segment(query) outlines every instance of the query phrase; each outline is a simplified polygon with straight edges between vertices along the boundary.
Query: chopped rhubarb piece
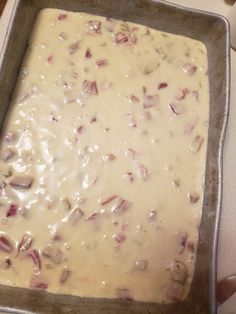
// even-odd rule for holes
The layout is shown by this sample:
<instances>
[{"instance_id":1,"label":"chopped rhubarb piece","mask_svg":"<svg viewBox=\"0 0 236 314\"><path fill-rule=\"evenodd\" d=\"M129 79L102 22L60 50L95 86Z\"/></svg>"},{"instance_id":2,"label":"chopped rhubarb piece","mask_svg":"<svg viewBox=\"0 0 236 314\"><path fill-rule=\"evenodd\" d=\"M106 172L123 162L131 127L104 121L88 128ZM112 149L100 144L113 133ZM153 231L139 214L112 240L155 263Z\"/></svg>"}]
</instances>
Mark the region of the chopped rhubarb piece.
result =
<instances>
[{"instance_id":1,"label":"chopped rhubarb piece","mask_svg":"<svg viewBox=\"0 0 236 314\"><path fill-rule=\"evenodd\" d=\"M65 33L61 32L58 36L59 39L62 40L66 40L67 39L67 35Z\"/></svg>"},{"instance_id":2,"label":"chopped rhubarb piece","mask_svg":"<svg viewBox=\"0 0 236 314\"><path fill-rule=\"evenodd\" d=\"M29 288L36 289L46 289L48 288L48 284L47 280L40 275L38 276L33 276L29 284Z\"/></svg>"},{"instance_id":3,"label":"chopped rhubarb piece","mask_svg":"<svg viewBox=\"0 0 236 314\"><path fill-rule=\"evenodd\" d=\"M97 61L96 62L97 67L106 66L108 64L108 60L106 59L102 59Z\"/></svg>"},{"instance_id":4,"label":"chopped rhubarb piece","mask_svg":"<svg viewBox=\"0 0 236 314\"><path fill-rule=\"evenodd\" d=\"M190 202L194 204L198 202L200 198L199 194L195 193L197 192L193 192L188 194L188 199L189 197Z\"/></svg>"},{"instance_id":5,"label":"chopped rhubarb piece","mask_svg":"<svg viewBox=\"0 0 236 314\"><path fill-rule=\"evenodd\" d=\"M147 91L147 87L145 86L143 86L142 89L144 95L146 95Z\"/></svg>"},{"instance_id":6,"label":"chopped rhubarb piece","mask_svg":"<svg viewBox=\"0 0 236 314\"><path fill-rule=\"evenodd\" d=\"M138 176L142 179L145 180L147 179L149 175L147 167L145 167L145 166L141 164L137 164L137 172Z\"/></svg>"},{"instance_id":7,"label":"chopped rhubarb piece","mask_svg":"<svg viewBox=\"0 0 236 314\"><path fill-rule=\"evenodd\" d=\"M172 182L171 182L174 187L180 187L180 181L177 177L176 179L173 179Z\"/></svg>"},{"instance_id":8,"label":"chopped rhubarb piece","mask_svg":"<svg viewBox=\"0 0 236 314\"><path fill-rule=\"evenodd\" d=\"M151 210L148 215L148 220L151 221L155 221L157 217L157 211L155 210Z\"/></svg>"},{"instance_id":9,"label":"chopped rhubarb piece","mask_svg":"<svg viewBox=\"0 0 236 314\"><path fill-rule=\"evenodd\" d=\"M96 33L101 33L101 21L93 20L89 21L88 20L87 24L92 31Z\"/></svg>"},{"instance_id":10,"label":"chopped rhubarb piece","mask_svg":"<svg viewBox=\"0 0 236 314\"><path fill-rule=\"evenodd\" d=\"M6 258L2 261L0 261L0 268L9 269L10 268L12 264L11 260L7 257L8 258Z\"/></svg>"},{"instance_id":11,"label":"chopped rhubarb piece","mask_svg":"<svg viewBox=\"0 0 236 314\"><path fill-rule=\"evenodd\" d=\"M187 63L183 65L182 69L184 72L190 76L193 76L197 70L197 66L194 65L190 63Z\"/></svg>"},{"instance_id":12,"label":"chopped rhubarb piece","mask_svg":"<svg viewBox=\"0 0 236 314\"><path fill-rule=\"evenodd\" d=\"M41 259L38 251L34 249L28 252L28 257L29 255L32 259L35 266L38 271L42 270L41 269Z\"/></svg>"},{"instance_id":13,"label":"chopped rhubarb piece","mask_svg":"<svg viewBox=\"0 0 236 314\"><path fill-rule=\"evenodd\" d=\"M126 155L129 156L134 159L135 155L136 155L136 151L130 148L129 147L126 151Z\"/></svg>"},{"instance_id":14,"label":"chopped rhubarb piece","mask_svg":"<svg viewBox=\"0 0 236 314\"><path fill-rule=\"evenodd\" d=\"M2 153L1 158L5 161L7 161L14 157L16 155L16 151L10 148L3 150Z\"/></svg>"},{"instance_id":15,"label":"chopped rhubarb piece","mask_svg":"<svg viewBox=\"0 0 236 314\"><path fill-rule=\"evenodd\" d=\"M70 200L67 198L65 198L62 200L65 206L65 208L67 211L71 210L71 206L72 208Z\"/></svg>"},{"instance_id":16,"label":"chopped rhubarb piece","mask_svg":"<svg viewBox=\"0 0 236 314\"><path fill-rule=\"evenodd\" d=\"M151 115L150 111L143 111L142 118L144 120L150 120L152 117L152 113Z\"/></svg>"},{"instance_id":17,"label":"chopped rhubarb piece","mask_svg":"<svg viewBox=\"0 0 236 314\"><path fill-rule=\"evenodd\" d=\"M0 233L0 250L1 250L5 252L10 253L12 252L14 248L10 240L4 235L1 235Z\"/></svg>"},{"instance_id":18,"label":"chopped rhubarb piece","mask_svg":"<svg viewBox=\"0 0 236 314\"><path fill-rule=\"evenodd\" d=\"M192 253L196 252L195 251L195 245L194 241L188 241L187 245L186 246L187 250L191 252Z\"/></svg>"},{"instance_id":19,"label":"chopped rhubarb piece","mask_svg":"<svg viewBox=\"0 0 236 314\"><path fill-rule=\"evenodd\" d=\"M131 300L133 299L131 295L130 290L126 288L119 288L115 291L117 292L117 297L121 299L127 300Z\"/></svg>"},{"instance_id":20,"label":"chopped rhubarb piece","mask_svg":"<svg viewBox=\"0 0 236 314\"><path fill-rule=\"evenodd\" d=\"M199 135L195 136L195 137L190 145L190 150L194 152L195 153L199 151L203 143L204 139L201 135Z\"/></svg>"},{"instance_id":21,"label":"chopped rhubarb piece","mask_svg":"<svg viewBox=\"0 0 236 314\"><path fill-rule=\"evenodd\" d=\"M92 81L84 80L82 88L83 88L83 92L90 95L97 95L98 93L97 85L96 81Z\"/></svg>"},{"instance_id":22,"label":"chopped rhubarb piece","mask_svg":"<svg viewBox=\"0 0 236 314\"><path fill-rule=\"evenodd\" d=\"M123 32L119 32L115 34L115 43L117 44L121 44L125 43L129 41L129 38L127 34Z\"/></svg>"},{"instance_id":23,"label":"chopped rhubarb piece","mask_svg":"<svg viewBox=\"0 0 236 314\"><path fill-rule=\"evenodd\" d=\"M62 284L66 282L71 272L66 266L65 266L62 271L60 277L59 282Z\"/></svg>"},{"instance_id":24,"label":"chopped rhubarb piece","mask_svg":"<svg viewBox=\"0 0 236 314\"><path fill-rule=\"evenodd\" d=\"M116 196L118 195L113 195L103 198L100 199L99 202L101 205L102 206L103 206L111 202L118 197Z\"/></svg>"},{"instance_id":25,"label":"chopped rhubarb piece","mask_svg":"<svg viewBox=\"0 0 236 314\"><path fill-rule=\"evenodd\" d=\"M131 95L130 100L132 103L136 103L140 101L140 99L134 95Z\"/></svg>"},{"instance_id":26,"label":"chopped rhubarb piece","mask_svg":"<svg viewBox=\"0 0 236 314\"><path fill-rule=\"evenodd\" d=\"M62 260L63 256L63 255L62 251L58 248L54 248L52 245L48 245L43 251L42 253L43 255L44 256L50 259L56 264L60 264Z\"/></svg>"},{"instance_id":27,"label":"chopped rhubarb piece","mask_svg":"<svg viewBox=\"0 0 236 314\"><path fill-rule=\"evenodd\" d=\"M139 271L143 271L147 270L148 265L148 261L146 260L137 260L136 262L135 260L134 269Z\"/></svg>"},{"instance_id":28,"label":"chopped rhubarb piece","mask_svg":"<svg viewBox=\"0 0 236 314\"><path fill-rule=\"evenodd\" d=\"M71 55L78 51L80 47L80 41L76 41L78 42L72 43L69 47L69 52Z\"/></svg>"},{"instance_id":29,"label":"chopped rhubarb piece","mask_svg":"<svg viewBox=\"0 0 236 314\"><path fill-rule=\"evenodd\" d=\"M112 161L116 159L116 155L112 153L108 154L104 156L103 155L103 160L106 161Z\"/></svg>"},{"instance_id":30,"label":"chopped rhubarb piece","mask_svg":"<svg viewBox=\"0 0 236 314\"><path fill-rule=\"evenodd\" d=\"M13 179L9 182L10 186L14 188L15 189L29 189L31 186L33 182L33 178L30 176L15 176L17 177L13 177Z\"/></svg>"},{"instance_id":31,"label":"chopped rhubarb piece","mask_svg":"<svg viewBox=\"0 0 236 314\"><path fill-rule=\"evenodd\" d=\"M187 88L183 88L185 89L181 89L178 94L177 93L174 97L174 99L179 101L185 99L186 95L189 93L189 89Z\"/></svg>"},{"instance_id":32,"label":"chopped rhubarb piece","mask_svg":"<svg viewBox=\"0 0 236 314\"><path fill-rule=\"evenodd\" d=\"M124 178L126 178L132 183L134 181L134 177L135 178L133 173L132 172L128 172L124 174Z\"/></svg>"},{"instance_id":33,"label":"chopped rhubarb piece","mask_svg":"<svg viewBox=\"0 0 236 314\"><path fill-rule=\"evenodd\" d=\"M8 209L6 213L6 217L11 217L16 215L17 213L18 206L15 204L11 204Z\"/></svg>"},{"instance_id":34,"label":"chopped rhubarb piece","mask_svg":"<svg viewBox=\"0 0 236 314\"><path fill-rule=\"evenodd\" d=\"M185 249L188 238L188 233L186 232L180 235L180 244L183 248L184 249Z\"/></svg>"},{"instance_id":35,"label":"chopped rhubarb piece","mask_svg":"<svg viewBox=\"0 0 236 314\"><path fill-rule=\"evenodd\" d=\"M82 124L81 126L77 128L77 132L78 134L82 134L84 129L84 127Z\"/></svg>"},{"instance_id":36,"label":"chopped rhubarb piece","mask_svg":"<svg viewBox=\"0 0 236 314\"><path fill-rule=\"evenodd\" d=\"M148 109L153 107L157 105L159 101L159 96L157 95L145 95L144 99L143 104L144 109Z\"/></svg>"},{"instance_id":37,"label":"chopped rhubarb piece","mask_svg":"<svg viewBox=\"0 0 236 314\"><path fill-rule=\"evenodd\" d=\"M127 223L122 223L121 227L123 231L127 231L129 226L129 225L128 221Z\"/></svg>"},{"instance_id":38,"label":"chopped rhubarb piece","mask_svg":"<svg viewBox=\"0 0 236 314\"><path fill-rule=\"evenodd\" d=\"M162 89L167 87L168 85L169 84L162 82L164 83L160 83L158 86L158 89Z\"/></svg>"},{"instance_id":39,"label":"chopped rhubarb piece","mask_svg":"<svg viewBox=\"0 0 236 314\"><path fill-rule=\"evenodd\" d=\"M179 107L176 103L172 102L169 106L172 111L175 115L178 115L182 112L181 111Z\"/></svg>"},{"instance_id":40,"label":"chopped rhubarb piece","mask_svg":"<svg viewBox=\"0 0 236 314\"><path fill-rule=\"evenodd\" d=\"M53 237L53 241L61 241L63 238L61 234L56 233Z\"/></svg>"},{"instance_id":41,"label":"chopped rhubarb piece","mask_svg":"<svg viewBox=\"0 0 236 314\"><path fill-rule=\"evenodd\" d=\"M85 57L88 59L92 57L91 50L88 48L85 53Z\"/></svg>"},{"instance_id":42,"label":"chopped rhubarb piece","mask_svg":"<svg viewBox=\"0 0 236 314\"><path fill-rule=\"evenodd\" d=\"M94 116L90 119L90 123L93 123L97 121L97 120L96 116Z\"/></svg>"},{"instance_id":43,"label":"chopped rhubarb piece","mask_svg":"<svg viewBox=\"0 0 236 314\"><path fill-rule=\"evenodd\" d=\"M53 60L53 55L52 54L48 56L47 61L48 64L52 64Z\"/></svg>"},{"instance_id":44,"label":"chopped rhubarb piece","mask_svg":"<svg viewBox=\"0 0 236 314\"><path fill-rule=\"evenodd\" d=\"M118 232L120 233L118 233L115 235L113 235L113 239L115 239L119 244L125 241L126 237L124 233Z\"/></svg>"},{"instance_id":45,"label":"chopped rhubarb piece","mask_svg":"<svg viewBox=\"0 0 236 314\"><path fill-rule=\"evenodd\" d=\"M76 208L72 209L66 217L66 218L63 219L63 221L66 221L72 224L73 225L77 223L82 217L84 214L84 212L79 208Z\"/></svg>"},{"instance_id":46,"label":"chopped rhubarb piece","mask_svg":"<svg viewBox=\"0 0 236 314\"><path fill-rule=\"evenodd\" d=\"M7 143L11 143L15 141L16 139L16 134L15 134L11 132L7 132L3 137L4 142Z\"/></svg>"},{"instance_id":47,"label":"chopped rhubarb piece","mask_svg":"<svg viewBox=\"0 0 236 314\"><path fill-rule=\"evenodd\" d=\"M191 93L193 97L194 97L197 102L199 102L199 92L197 91L192 91L192 93Z\"/></svg>"},{"instance_id":48,"label":"chopped rhubarb piece","mask_svg":"<svg viewBox=\"0 0 236 314\"><path fill-rule=\"evenodd\" d=\"M192 133L192 132L195 128L197 124L197 120L194 120L194 121L187 123L184 127L184 133L188 135Z\"/></svg>"},{"instance_id":49,"label":"chopped rhubarb piece","mask_svg":"<svg viewBox=\"0 0 236 314\"><path fill-rule=\"evenodd\" d=\"M17 251L17 255L22 252L24 252L28 250L31 246L33 241L32 237L29 233L25 233L23 236L23 237L18 246Z\"/></svg>"},{"instance_id":50,"label":"chopped rhubarb piece","mask_svg":"<svg viewBox=\"0 0 236 314\"><path fill-rule=\"evenodd\" d=\"M111 209L112 212L115 213L122 213L128 210L131 205L132 204L128 201L123 199L119 199L118 204L114 205Z\"/></svg>"},{"instance_id":51,"label":"chopped rhubarb piece","mask_svg":"<svg viewBox=\"0 0 236 314\"><path fill-rule=\"evenodd\" d=\"M92 214L88 216L86 220L95 220L99 215L99 213L97 212L96 212L92 213Z\"/></svg>"},{"instance_id":52,"label":"chopped rhubarb piece","mask_svg":"<svg viewBox=\"0 0 236 314\"><path fill-rule=\"evenodd\" d=\"M129 127L135 127L133 128L137 127L137 124L133 115L134 114L127 114L128 118L128 123Z\"/></svg>"},{"instance_id":53,"label":"chopped rhubarb piece","mask_svg":"<svg viewBox=\"0 0 236 314\"><path fill-rule=\"evenodd\" d=\"M59 14L57 19L61 21L66 19L67 18L67 14Z\"/></svg>"},{"instance_id":54,"label":"chopped rhubarb piece","mask_svg":"<svg viewBox=\"0 0 236 314\"><path fill-rule=\"evenodd\" d=\"M183 284L186 282L188 274L187 271L187 269L184 263L175 260L172 264L171 267L171 278L172 280L180 283Z\"/></svg>"}]
</instances>

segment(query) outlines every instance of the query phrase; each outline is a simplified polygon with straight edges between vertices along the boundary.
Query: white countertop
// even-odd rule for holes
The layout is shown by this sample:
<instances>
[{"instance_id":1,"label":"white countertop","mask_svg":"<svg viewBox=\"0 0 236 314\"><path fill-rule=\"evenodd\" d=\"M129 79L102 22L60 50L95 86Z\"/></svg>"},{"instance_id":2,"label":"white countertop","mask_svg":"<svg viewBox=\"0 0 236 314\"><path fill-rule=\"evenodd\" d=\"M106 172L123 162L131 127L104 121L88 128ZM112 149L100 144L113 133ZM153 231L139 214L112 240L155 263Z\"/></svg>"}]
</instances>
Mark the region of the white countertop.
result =
<instances>
[{"instance_id":1,"label":"white countertop","mask_svg":"<svg viewBox=\"0 0 236 314\"><path fill-rule=\"evenodd\" d=\"M236 170L234 174L236 167L236 119L236 88L233 89L233 85L236 86L236 52L231 49L231 96L230 113L224 150L224 176L223 203L220 230L218 256L218 279L236 273L236 194ZM225 4L223 0L172 0L171 2L190 7L210 11L227 16L230 7ZM10 15L11 9L15 0L8 0L8 1L0 21L0 48L6 30L6 26ZM218 314L236 314L236 293L225 303L218 309Z\"/></svg>"}]
</instances>

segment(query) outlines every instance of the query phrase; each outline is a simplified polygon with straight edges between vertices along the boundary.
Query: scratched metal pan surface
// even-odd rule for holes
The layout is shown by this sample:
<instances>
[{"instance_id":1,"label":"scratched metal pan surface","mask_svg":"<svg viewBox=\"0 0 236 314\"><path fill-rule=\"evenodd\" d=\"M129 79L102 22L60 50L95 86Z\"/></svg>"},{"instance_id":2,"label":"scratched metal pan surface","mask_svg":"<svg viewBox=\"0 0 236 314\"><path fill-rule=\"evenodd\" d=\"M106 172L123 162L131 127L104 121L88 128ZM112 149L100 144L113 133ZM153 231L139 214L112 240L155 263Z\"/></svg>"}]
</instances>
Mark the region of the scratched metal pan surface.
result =
<instances>
[{"instance_id":1,"label":"scratched metal pan surface","mask_svg":"<svg viewBox=\"0 0 236 314\"><path fill-rule=\"evenodd\" d=\"M229 37L229 26L227 21L222 17L214 14L188 9L161 1L141 0L16 0L9 25L3 48L0 53L0 120L1 126L8 107L28 41L37 13L44 8L57 8L74 11L79 11L122 19L146 25L162 31L184 35L202 41L207 46L208 52L210 92L210 113L209 136L207 155L206 172L203 213L200 229L200 234L195 273L190 293L185 301L174 304L161 304L103 299L82 298L70 296L50 294L46 292L27 289L0 286L0 311L19 313L37 313L116 314L201 314L216 313L215 291L217 242L222 193L222 150L228 115L229 97L229 64L230 60Z\"/></svg>"}]
</instances>

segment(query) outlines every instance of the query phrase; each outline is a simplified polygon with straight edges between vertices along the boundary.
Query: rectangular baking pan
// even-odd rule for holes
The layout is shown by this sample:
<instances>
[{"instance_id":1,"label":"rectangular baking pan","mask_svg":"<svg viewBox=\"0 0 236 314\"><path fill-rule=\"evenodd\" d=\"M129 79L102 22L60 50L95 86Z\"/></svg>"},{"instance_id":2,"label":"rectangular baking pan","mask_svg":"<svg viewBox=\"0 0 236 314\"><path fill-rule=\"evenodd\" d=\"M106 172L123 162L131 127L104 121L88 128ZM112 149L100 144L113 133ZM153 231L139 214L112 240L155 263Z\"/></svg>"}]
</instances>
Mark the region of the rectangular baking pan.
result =
<instances>
[{"instance_id":1,"label":"rectangular baking pan","mask_svg":"<svg viewBox=\"0 0 236 314\"><path fill-rule=\"evenodd\" d=\"M62 313L103 314L201 314L216 313L215 289L216 275L216 252L222 193L222 150L228 115L229 97L229 63L230 59L229 36L229 26L227 20L220 16L210 13L185 8L162 1L158 2L150 0L16 0L2 49L0 53L0 125L2 123L12 96L17 77L28 42L29 37L37 14L42 8L56 8L74 11L81 11L125 20L146 25L159 30L190 37L202 41L207 46L209 66L210 100L210 112L209 135L207 155L203 215L201 223L195 273L190 293L187 299L181 303L171 304L160 304L102 299L81 298L72 296L56 295L50 294L44 291L37 291L26 289L0 286L0 311L19 313L53 313L58 314Z\"/></svg>"}]
</instances>

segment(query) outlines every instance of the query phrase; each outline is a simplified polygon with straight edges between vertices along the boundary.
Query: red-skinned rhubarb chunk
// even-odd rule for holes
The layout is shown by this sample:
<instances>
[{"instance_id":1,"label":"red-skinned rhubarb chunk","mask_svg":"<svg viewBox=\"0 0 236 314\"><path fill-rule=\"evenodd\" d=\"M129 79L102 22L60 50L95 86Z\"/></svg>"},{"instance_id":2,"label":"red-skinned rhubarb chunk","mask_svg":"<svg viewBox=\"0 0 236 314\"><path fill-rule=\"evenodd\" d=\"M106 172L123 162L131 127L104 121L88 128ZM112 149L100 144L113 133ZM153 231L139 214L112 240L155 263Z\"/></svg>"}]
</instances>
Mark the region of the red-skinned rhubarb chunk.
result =
<instances>
[{"instance_id":1,"label":"red-skinned rhubarb chunk","mask_svg":"<svg viewBox=\"0 0 236 314\"><path fill-rule=\"evenodd\" d=\"M47 246L43 251L42 253L44 257L46 257L50 259L51 259L52 262L56 264L60 264L62 262L63 254L61 250L61 249L53 247L52 245L47 245Z\"/></svg>"},{"instance_id":2,"label":"red-skinned rhubarb chunk","mask_svg":"<svg viewBox=\"0 0 236 314\"><path fill-rule=\"evenodd\" d=\"M113 239L120 244L126 240L126 235L124 233L120 232L115 235L113 235Z\"/></svg>"},{"instance_id":3,"label":"red-skinned rhubarb chunk","mask_svg":"<svg viewBox=\"0 0 236 314\"><path fill-rule=\"evenodd\" d=\"M77 52L80 48L80 41L76 41L78 42L72 43L69 47L69 51L70 55L71 55Z\"/></svg>"},{"instance_id":4,"label":"red-skinned rhubarb chunk","mask_svg":"<svg viewBox=\"0 0 236 314\"><path fill-rule=\"evenodd\" d=\"M119 32L115 34L115 43L117 44L121 44L125 43L129 41L129 38L127 34L123 32Z\"/></svg>"},{"instance_id":5,"label":"red-skinned rhubarb chunk","mask_svg":"<svg viewBox=\"0 0 236 314\"><path fill-rule=\"evenodd\" d=\"M65 266L62 271L60 277L59 281L61 284L65 283L68 279L71 273L71 271Z\"/></svg>"},{"instance_id":6,"label":"red-skinned rhubarb chunk","mask_svg":"<svg viewBox=\"0 0 236 314\"><path fill-rule=\"evenodd\" d=\"M28 252L28 256L32 258L34 264L36 269L38 270L36 271L40 271L41 269L41 259L38 251L34 249Z\"/></svg>"},{"instance_id":7,"label":"red-skinned rhubarb chunk","mask_svg":"<svg viewBox=\"0 0 236 314\"><path fill-rule=\"evenodd\" d=\"M107 197L105 197L100 199L99 202L101 205L102 206L103 206L111 202L118 197L116 196L118 195L111 195Z\"/></svg>"},{"instance_id":8,"label":"red-skinned rhubarb chunk","mask_svg":"<svg viewBox=\"0 0 236 314\"><path fill-rule=\"evenodd\" d=\"M131 183L134 181L135 177L133 173L132 172L128 172L124 174L124 178L128 179Z\"/></svg>"},{"instance_id":9,"label":"red-skinned rhubarb chunk","mask_svg":"<svg viewBox=\"0 0 236 314\"><path fill-rule=\"evenodd\" d=\"M146 260L137 260L136 262L135 260L134 266L134 270L141 271L146 271L148 267L148 261Z\"/></svg>"},{"instance_id":10,"label":"red-skinned rhubarb chunk","mask_svg":"<svg viewBox=\"0 0 236 314\"><path fill-rule=\"evenodd\" d=\"M197 65L196 67L195 65L190 63L187 63L183 65L182 69L187 75L192 76L196 73L197 69Z\"/></svg>"},{"instance_id":11,"label":"red-skinned rhubarb chunk","mask_svg":"<svg viewBox=\"0 0 236 314\"><path fill-rule=\"evenodd\" d=\"M18 206L15 204L11 204L7 210L6 215L6 217L12 217L16 215L17 213Z\"/></svg>"},{"instance_id":12,"label":"red-skinned rhubarb chunk","mask_svg":"<svg viewBox=\"0 0 236 314\"><path fill-rule=\"evenodd\" d=\"M68 222L72 224L73 225L80 221L82 217L84 214L83 210L79 208L73 208L66 217L66 218L63 219L64 222Z\"/></svg>"},{"instance_id":13,"label":"red-skinned rhubarb chunk","mask_svg":"<svg viewBox=\"0 0 236 314\"><path fill-rule=\"evenodd\" d=\"M108 65L108 60L106 59L102 59L97 61L96 62L97 67L102 67Z\"/></svg>"},{"instance_id":14,"label":"red-skinned rhubarb chunk","mask_svg":"<svg viewBox=\"0 0 236 314\"><path fill-rule=\"evenodd\" d=\"M60 21L62 21L66 19L67 18L67 14L63 13L61 14L59 14L57 19Z\"/></svg>"},{"instance_id":15,"label":"red-skinned rhubarb chunk","mask_svg":"<svg viewBox=\"0 0 236 314\"><path fill-rule=\"evenodd\" d=\"M5 161L7 161L11 159L16 155L16 151L10 148L3 150L1 156L1 158Z\"/></svg>"},{"instance_id":16,"label":"red-skinned rhubarb chunk","mask_svg":"<svg viewBox=\"0 0 236 314\"><path fill-rule=\"evenodd\" d=\"M36 289L43 289L43 290L48 288L48 282L45 278L40 275L36 276L34 275L31 279L30 283L29 284L29 288Z\"/></svg>"},{"instance_id":17,"label":"red-skinned rhubarb chunk","mask_svg":"<svg viewBox=\"0 0 236 314\"><path fill-rule=\"evenodd\" d=\"M6 236L2 234L0 234L0 250L1 250L7 253L11 253L14 249L13 244L12 244L10 239Z\"/></svg>"},{"instance_id":18,"label":"red-skinned rhubarb chunk","mask_svg":"<svg viewBox=\"0 0 236 314\"><path fill-rule=\"evenodd\" d=\"M11 260L10 260L7 256L4 260L0 261L0 268L7 269L9 269L10 268L12 264Z\"/></svg>"},{"instance_id":19,"label":"red-skinned rhubarb chunk","mask_svg":"<svg viewBox=\"0 0 236 314\"><path fill-rule=\"evenodd\" d=\"M174 102L171 102L169 106L171 110L175 115L179 115L181 112L181 110L178 104Z\"/></svg>"},{"instance_id":20,"label":"red-skinned rhubarb chunk","mask_svg":"<svg viewBox=\"0 0 236 314\"><path fill-rule=\"evenodd\" d=\"M163 82L158 85L158 89L162 89L168 87L168 84Z\"/></svg>"},{"instance_id":21,"label":"red-skinned rhubarb chunk","mask_svg":"<svg viewBox=\"0 0 236 314\"><path fill-rule=\"evenodd\" d=\"M24 252L28 250L31 246L33 241L32 237L29 233L25 233L22 238L18 246L17 251L17 255L22 252Z\"/></svg>"},{"instance_id":22,"label":"red-skinned rhubarb chunk","mask_svg":"<svg viewBox=\"0 0 236 314\"><path fill-rule=\"evenodd\" d=\"M88 47L85 53L85 58L89 59L93 56L92 55L91 51Z\"/></svg>"},{"instance_id":23,"label":"red-skinned rhubarb chunk","mask_svg":"<svg viewBox=\"0 0 236 314\"><path fill-rule=\"evenodd\" d=\"M87 22L87 26L88 25L90 30L91 30L95 33L100 34L101 32L101 21L95 20L91 20Z\"/></svg>"},{"instance_id":24,"label":"red-skinned rhubarb chunk","mask_svg":"<svg viewBox=\"0 0 236 314\"><path fill-rule=\"evenodd\" d=\"M157 95L145 95L144 99L143 104L144 109L147 109L157 106L157 105L159 101L159 96Z\"/></svg>"},{"instance_id":25,"label":"red-skinned rhubarb chunk","mask_svg":"<svg viewBox=\"0 0 236 314\"><path fill-rule=\"evenodd\" d=\"M194 204L198 202L200 198L199 194L195 192L192 192L188 194L188 197L191 203Z\"/></svg>"},{"instance_id":26,"label":"red-skinned rhubarb chunk","mask_svg":"<svg viewBox=\"0 0 236 314\"><path fill-rule=\"evenodd\" d=\"M193 140L191 144L190 145L190 150L195 153L196 153L200 150L202 145L204 141L204 138L200 135L196 135Z\"/></svg>"},{"instance_id":27,"label":"red-skinned rhubarb chunk","mask_svg":"<svg viewBox=\"0 0 236 314\"><path fill-rule=\"evenodd\" d=\"M129 208L130 208L131 204L130 202L124 199L119 199L116 204L112 206L111 210L113 213L117 213L118 214L126 212Z\"/></svg>"},{"instance_id":28,"label":"red-skinned rhubarb chunk","mask_svg":"<svg viewBox=\"0 0 236 314\"><path fill-rule=\"evenodd\" d=\"M89 95L97 95L98 93L97 85L96 81L94 81L84 80L82 88L84 93L88 94Z\"/></svg>"},{"instance_id":29,"label":"red-skinned rhubarb chunk","mask_svg":"<svg viewBox=\"0 0 236 314\"><path fill-rule=\"evenodd\" d=\"M12 178L12 179L9 183L12 188L17 189L29 189L31 186L33 182L33 178L30 176L20 176L20 175Z\"/></svg>"},{"instance_id":30,"label":"red-skinned rhubarb chunk","mask_svg":"<svg viewBox=\"0 0 236 314\"><path fill-rule=\"evenodd\" d=\"M140 178L144 180L147 180L149 176L148 170L147 167L141 164L138 164L136 165L137 169L137 173Z\"/></svg>"},{"instance_id":31,"label":"red-skinned rhubarb chunk","mask_svg":"<svg viewBox=\"0 0 236 314\"><path fill-rule=\"evenodd\" d=\"M133 95L131 95L130 100L132 103L136 103L140 101L140 100L137 96Z\"/></svg>"},{"instance_id":32,"label":"red-skinned rhubarb chunk","mask_svg":"<svg viewBox=\"0 0 236 314\"><path fill-rule=\"evenodd\" d=\"M98 212L95 212L91 214L87 217L86 221L87 220L96 220L98 218L99 214Z\"/></svg>"}]
</instances>

